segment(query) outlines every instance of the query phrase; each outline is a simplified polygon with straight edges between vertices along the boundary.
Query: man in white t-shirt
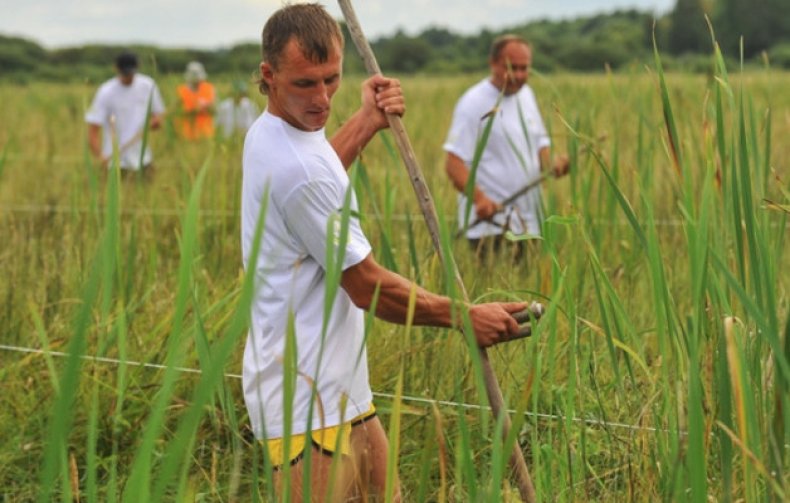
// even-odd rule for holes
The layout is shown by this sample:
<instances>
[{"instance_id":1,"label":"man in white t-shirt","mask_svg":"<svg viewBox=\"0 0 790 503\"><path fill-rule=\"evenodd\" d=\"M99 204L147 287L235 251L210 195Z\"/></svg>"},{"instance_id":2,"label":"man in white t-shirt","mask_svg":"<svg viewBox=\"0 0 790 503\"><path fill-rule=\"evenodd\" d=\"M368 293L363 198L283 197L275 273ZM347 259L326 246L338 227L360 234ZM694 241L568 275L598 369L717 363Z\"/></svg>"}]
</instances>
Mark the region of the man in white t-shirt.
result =
<instances>
[{"instance_id":1,"label":"man in white t-shirt","mask_svg":"<svg viewBox=\"0 0 790 503\"><path fill-rule=\"evenodd\" d=\"M363 312L375 305L375 316L392 322L406 323L411 295L415 293L414 324L450 327L459 325L459 309L468 310L477 342L485 347L513 335L519 330L512 314L526 307L525 303L492 303L467 306L419 288L414 283L378 265L358 221L357 205L346 170L369 140L387 124L385 113L403 115L405 106L399 81L378 75L363 82L361 107L327 140L324 128L330 113L331 101L341 82L343 38L336 21L318 4L295 4L281 8L267 21L262 36L261 91L268 96L268 107L247 132L244 149L241 212L241 236L244 267L255 271L256 285L243 361L244 396L252 427L274 469L275 486L282 496L283 483L288 483L293 501L302 501L302 479L309 476L313 497L345 500L371 491L383 499L386 477L387 437L373 407L368 375ZM259 217L264 217L259 253L252 256ZM341 478L330 483L333 461L339 462ZM290 463L288 482L283 480L280 468ZM304 454L310 453L310 473L305 473ZM399 485L395 484L393 498L400 499Z\"/></svg>"},{"instance_id":2,"label":"man in white t-shirt","mask_svg":"<svg viewBox=\"0 0 790 503\"><path fill-rule=\"evenodd\" d=\"M247 97L247 83L242 80L233 82L233 94L221 101L217 108L216 121L222 132L224 138L230 138L237 134L243 135L248 130L259 114L259 110L255 103Z\"/></svg>"},{"instance_id":3,"label":"man in white t-shirt","mask_svg":"<svg viewBox=\"0 0 790 503\"><path fill-rule=\"evenodd\" d=\"M160 127L165 109L161 95L155 82L148 76L137 72L138 61L135 54L125 51L116 58L115 66L117 75L100 86L85 117L88 127L88 140L91 153L105 166L109 166L113 155L117 152L120 168L124 170L139 170L150 166L153 160L150 146L143 144L146 129L155 130ZM146 128L146 117L150 118Z\"/></svg>"},{"instance_id":4,"label":"man in white t-shirt","mask_svg":"<svg viewBox=\"0 0 790 503\"><path fill-rule=\"evenodd\" d=\"M552 164L549 140L533 91L527 84L532 58L531 48L527 42L515 35L503 35L493 42L489 57L490 76L470 88L457 103L444 149L447 153L446 172L459 193L458 200L459 227L475 250L482 253L490 246L499 249L504 233L509 230L516 234L540 235L540 189L538 184L504 208L502 203L520 189L539 177L542 170L553 169L556 177L568 173L568 157L559 155ZM494 120L477 167L471 206L465 195L477 147L484 141L484 132L489 119ZM519 245L516 253L522 252Z\"/></svg>"}]
</instances>

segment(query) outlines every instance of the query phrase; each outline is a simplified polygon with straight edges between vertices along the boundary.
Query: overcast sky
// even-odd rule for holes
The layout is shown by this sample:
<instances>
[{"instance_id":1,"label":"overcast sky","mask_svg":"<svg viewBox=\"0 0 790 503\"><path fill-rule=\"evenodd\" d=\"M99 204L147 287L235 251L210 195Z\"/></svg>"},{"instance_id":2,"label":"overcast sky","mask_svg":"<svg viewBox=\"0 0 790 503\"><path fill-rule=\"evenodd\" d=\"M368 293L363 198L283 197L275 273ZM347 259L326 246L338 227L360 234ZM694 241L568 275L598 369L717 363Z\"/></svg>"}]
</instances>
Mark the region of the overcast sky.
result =
<instances>
[{"instance_id":1,"label":"overcast sky","mask_svg":"<svg viewBox=\"0 0 790 503\"><path fill-rule=\"evenodd\" d=\"M0 0L0 34L22 36L51 48L94 42L120 44L140 42L172 47L215 48L226 47L236 43L257 41L262 27L268 16L283 4L281 0ZM541 18L564 19L627 8L664 14L674 6L675 0L376 0L354 0L353 4L365 32L371 38L392 34L400 28L412 35L430 26L439 26L464 34L476 33L483 28L498 29ZM322 1L333 15L340 18L341 14L335 1Z\"/></svg>"}]
</instances>

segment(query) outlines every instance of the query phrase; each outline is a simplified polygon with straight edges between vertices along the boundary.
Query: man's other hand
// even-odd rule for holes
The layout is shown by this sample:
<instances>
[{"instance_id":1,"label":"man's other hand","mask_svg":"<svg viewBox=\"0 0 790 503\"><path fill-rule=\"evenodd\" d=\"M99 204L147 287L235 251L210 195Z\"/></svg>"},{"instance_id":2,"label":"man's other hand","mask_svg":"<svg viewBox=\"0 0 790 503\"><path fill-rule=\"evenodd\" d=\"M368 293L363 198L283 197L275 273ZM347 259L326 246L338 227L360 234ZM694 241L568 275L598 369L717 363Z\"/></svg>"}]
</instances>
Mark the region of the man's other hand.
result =
<instances>
[{"instance_id":1,"label":"man's other hand","mask_svg":"<svg viewBox=\"0 0 790 503\"><path fill-rule=\"evenodd\" d=\"M499 302L474 305L470 308L469 313L477 344L481 347L487 347L502 341L515 337L520 329L513 315L527 308L529 303L523 302Z\"/></svg>"}]
</instances>

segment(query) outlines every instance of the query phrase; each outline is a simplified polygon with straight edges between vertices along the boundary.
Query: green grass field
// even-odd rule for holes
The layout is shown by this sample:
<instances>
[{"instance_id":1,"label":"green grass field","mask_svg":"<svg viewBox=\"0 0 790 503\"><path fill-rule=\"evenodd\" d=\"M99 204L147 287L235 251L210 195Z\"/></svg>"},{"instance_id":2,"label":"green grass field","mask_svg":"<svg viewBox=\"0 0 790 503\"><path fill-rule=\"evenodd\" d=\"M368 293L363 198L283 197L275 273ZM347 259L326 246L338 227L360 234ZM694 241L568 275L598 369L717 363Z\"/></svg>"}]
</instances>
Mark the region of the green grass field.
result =
<instances>
[{"instance_id":1,"label":"green grass field","mask_svg":"<svg viewBox=\"0 0 790 503\"><path fill-rule=\"evenodd\" d=\"M655 66L615 75L534 75L531 79L557 151L571 154L572 176L544 184L546 219L542 241L535 242L525 263L511 267L501 259L478 265L463 242L447 238L472 298L541 300L549 309L532 337L490 351L518 435L504 443L486 404L476 360L458 332L370 322L368 338L371 379L382 421L391 426L406 501L516 501L518 494L508 476L507 455L516 440L524 449L540 501L786 501L790 496L790 260L786 245L790 199L790 74L771 71L710 77L661 73ZM186 145L168 128L151 135L157 170L151 182L102 176L87 154L83 117L96 85L34 84L0 89L0 266L0 500L171 501L270 501L272 489L247 425L239 378L250 286L241 268L239 213L241 140ZM407 178L387 132L367 147L355 174L365 227L379 261L434 291L446 291L448 282L433 250ZM456 98L479 77L403 78L408 107L405 122L449 237L455 229L455 193L444 173L442 145ZM336 97L330 132L358 104L360 80L348 77ZM167 105L175 105L175 79L159 79ZM116 360L172 366L169 370L120 363ZM70 355L27 353L15 348L45 349ZM203 369L199 375L171 368Z\"/></svg>"}]
</instances>

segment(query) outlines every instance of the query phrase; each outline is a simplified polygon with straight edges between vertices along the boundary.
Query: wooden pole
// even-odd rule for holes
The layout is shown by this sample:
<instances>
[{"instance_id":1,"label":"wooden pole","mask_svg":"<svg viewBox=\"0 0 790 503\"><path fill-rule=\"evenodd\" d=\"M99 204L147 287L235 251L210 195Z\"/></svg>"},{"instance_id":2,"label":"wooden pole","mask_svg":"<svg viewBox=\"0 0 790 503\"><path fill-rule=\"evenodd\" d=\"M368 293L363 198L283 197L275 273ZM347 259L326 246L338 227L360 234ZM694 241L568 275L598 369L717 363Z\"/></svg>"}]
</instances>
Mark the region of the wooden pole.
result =
<instances>
[{"instance_id":1,"label":"wooden pole","mask_svg":"<svg viewBox=\"0 0 790 503\"><path fill-rule=\"evenodd\" d=\"M418 163L401 118L395 115L387 114L387 118L407 170L421 210L433 242L434 247L442 263L451 265L456 282L462 293L464 300L468 302L468 295L464 286L458 269L452 256L446 258L441 245L438 221L433 200ZM382 73L349 0L338 0L351 36L363 60L367 72L371 75ZM502 416L503 426L503 438L507 438L511 427L511 421L504 408L504 402L501 390L485 349L478 347L488 399L495 418ZM511 464L515 472L517 483L522 500L528 503L534 503L536 499L534 488L524 457L518 442L515 442L510 458Z\"/></svg>"}]
</instances>

